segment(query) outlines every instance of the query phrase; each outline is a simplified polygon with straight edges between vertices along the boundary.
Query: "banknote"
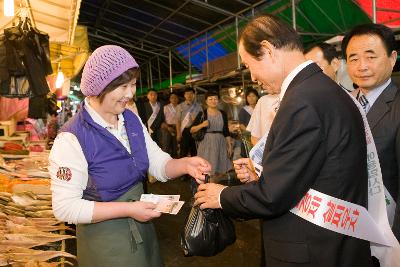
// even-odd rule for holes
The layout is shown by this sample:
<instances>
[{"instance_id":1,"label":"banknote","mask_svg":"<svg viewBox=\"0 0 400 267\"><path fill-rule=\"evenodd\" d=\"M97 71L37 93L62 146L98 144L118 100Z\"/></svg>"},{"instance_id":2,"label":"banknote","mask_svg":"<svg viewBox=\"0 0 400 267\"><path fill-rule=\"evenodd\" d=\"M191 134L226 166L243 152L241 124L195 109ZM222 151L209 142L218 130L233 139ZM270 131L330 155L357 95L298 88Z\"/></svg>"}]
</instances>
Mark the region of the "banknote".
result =
<instances>
[{"instance_id":1,"label":"banknote","mask_svg":"<svg viewBox=\"0 0 400 267\"><path fill-rule=\"evenodd\" d=\"M162 200L177 201L179 201L180 197L180 195L167 195L149 194L142 194L140 200L140 201L151 202L155 204L156 204Z\"/></svg>"},{"instance_id":2,"label":"banknote","mask_svg":"<svg viewBox=\"0 0 400 267\"><path fill-rule=\"evenodd\" d=\"M166 213L170 214L175 215L179 212L182 207L184 203L184 201L173 201L165 199L163 199L159 202L158 202L156 207L155 210L162 213Z\"/></svg>"}]
</instances>

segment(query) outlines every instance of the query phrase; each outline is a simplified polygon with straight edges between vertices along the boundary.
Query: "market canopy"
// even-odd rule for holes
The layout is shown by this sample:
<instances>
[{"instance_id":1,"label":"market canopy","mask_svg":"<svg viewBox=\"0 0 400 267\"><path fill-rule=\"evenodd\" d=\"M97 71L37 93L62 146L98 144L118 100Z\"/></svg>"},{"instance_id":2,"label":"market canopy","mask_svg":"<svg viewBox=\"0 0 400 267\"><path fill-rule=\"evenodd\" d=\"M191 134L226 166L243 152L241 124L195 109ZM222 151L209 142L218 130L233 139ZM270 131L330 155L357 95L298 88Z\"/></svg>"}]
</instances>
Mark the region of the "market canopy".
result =
<instances>
[{"instance_id":1,"label":"market canopy","mask_svg":"<svg viewBox=\"0 0 400 267\"><path fill-rule=\"evenodd\" d=\"M241 28L253 14L258 14L264 12L273 13L292 24L295 17L296 28L302 36L306 46L313 43L329 39L339 34L343 34L355 25L372 21L372 0L358 1L354 0L295 0L295 16L293 17L292 0L188 0L160 0L156 1L148 0L117 0L111 1L83 0L81 6L78 24L87 26L91 51L104 44L117 44L122 46L132 53L141 66L143 83L152 84L149 77L156 83L169 80L169 51L171 51L172 70L174 78L180 75L182 83L189 70L189 61L193 72L201 72L206 62L226 56L237 51L237 28ZM400 6L399 0L377 0L377 12L378 22L399 23L399 11L390 11Z\"/></svg>"}]
</instances>

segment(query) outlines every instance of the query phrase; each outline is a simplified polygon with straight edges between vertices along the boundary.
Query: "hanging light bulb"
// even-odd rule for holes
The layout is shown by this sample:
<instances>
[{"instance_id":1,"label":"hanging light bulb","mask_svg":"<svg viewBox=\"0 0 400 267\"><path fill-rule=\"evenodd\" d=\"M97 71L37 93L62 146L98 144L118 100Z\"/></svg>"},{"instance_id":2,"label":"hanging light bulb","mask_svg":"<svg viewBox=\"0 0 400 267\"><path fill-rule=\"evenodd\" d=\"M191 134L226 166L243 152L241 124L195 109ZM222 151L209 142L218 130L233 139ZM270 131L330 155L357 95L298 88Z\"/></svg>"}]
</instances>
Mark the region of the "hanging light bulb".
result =
<instances>
[{"instance_id":1,"label":"hanging light bulb","mask_svg":"<svg viewBox=\"0 0 400 267\"><path fill-rule=\"evenodd\" d=\"M58 71L56 81L56 85L55 83L56 88L61 88L64 82L64 75L62 71L60 63L58 65Z\"/></svg>"},{"instance_id":2,"label":"hanging light bulb","mask_svg":"<svg viewBox=\"0 0 400 267\"><path fill-rule=\"evenodd\" d=\"M14 0L4 0L4 16L13 17L14 15Z\"/></svg>"}]
</instances>

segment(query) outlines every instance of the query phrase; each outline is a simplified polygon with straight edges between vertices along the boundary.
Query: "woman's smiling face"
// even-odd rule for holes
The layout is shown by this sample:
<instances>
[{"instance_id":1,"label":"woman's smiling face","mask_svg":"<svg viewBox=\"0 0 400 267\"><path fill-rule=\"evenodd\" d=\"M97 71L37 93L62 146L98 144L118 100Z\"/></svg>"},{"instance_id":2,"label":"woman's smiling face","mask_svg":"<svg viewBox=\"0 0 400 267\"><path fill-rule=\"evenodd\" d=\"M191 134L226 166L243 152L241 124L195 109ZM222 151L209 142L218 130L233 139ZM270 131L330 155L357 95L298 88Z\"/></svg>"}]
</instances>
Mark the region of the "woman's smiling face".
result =
<instances>
[{"instance_id":1,"label":"woman's smiling face","mask_svg":"<svg viewBox=\"0 0 400 267\"><path fill-rule=\"evenodd\" d=\"M100 106L102 110L108 113L112 113L117 115L122 113L125 109L127 103L132 99L136 92L136 77L129 82L121 85L117 87L117 88L105 95L103 100Z\"/></svg>"}]
</instances>

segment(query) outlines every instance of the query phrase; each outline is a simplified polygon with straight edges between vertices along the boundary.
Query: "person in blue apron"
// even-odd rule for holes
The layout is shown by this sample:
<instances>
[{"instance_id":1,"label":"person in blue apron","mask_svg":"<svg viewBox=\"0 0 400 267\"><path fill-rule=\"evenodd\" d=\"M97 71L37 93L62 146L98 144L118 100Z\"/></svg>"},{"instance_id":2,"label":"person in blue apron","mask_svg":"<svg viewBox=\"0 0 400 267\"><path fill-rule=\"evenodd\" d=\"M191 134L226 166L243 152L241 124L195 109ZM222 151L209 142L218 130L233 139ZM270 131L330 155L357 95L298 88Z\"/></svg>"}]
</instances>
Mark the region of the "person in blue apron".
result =
<instances>
[{"instance_id":1,"label":"person in blue apron","mask_svg":"<svg viewBox=\"0 0 400 267\"><path fill-rule=\"evenodd\" d=\"M80 85L82 93L86 96L78 112L63 126L54 142L49 158L49 166L54 214L57 219L77 225L77 250L79 267L126 266L155 267L164 266L160 255L158 242L153 225L150 220L161 215L152 203L139 201L143 190L143 183L148 172L163 182L188 173L199 182L204 178L204 174L211 170L210 163L199 157L172 159L167 153L163 152L151 138L138 116L126 108L126 104L133 98L136 90L136 80L139 70L139 66L131 55L121 47L113 45L106 45L96 49L85 64Z\"/></svg>"}]
</instances>

